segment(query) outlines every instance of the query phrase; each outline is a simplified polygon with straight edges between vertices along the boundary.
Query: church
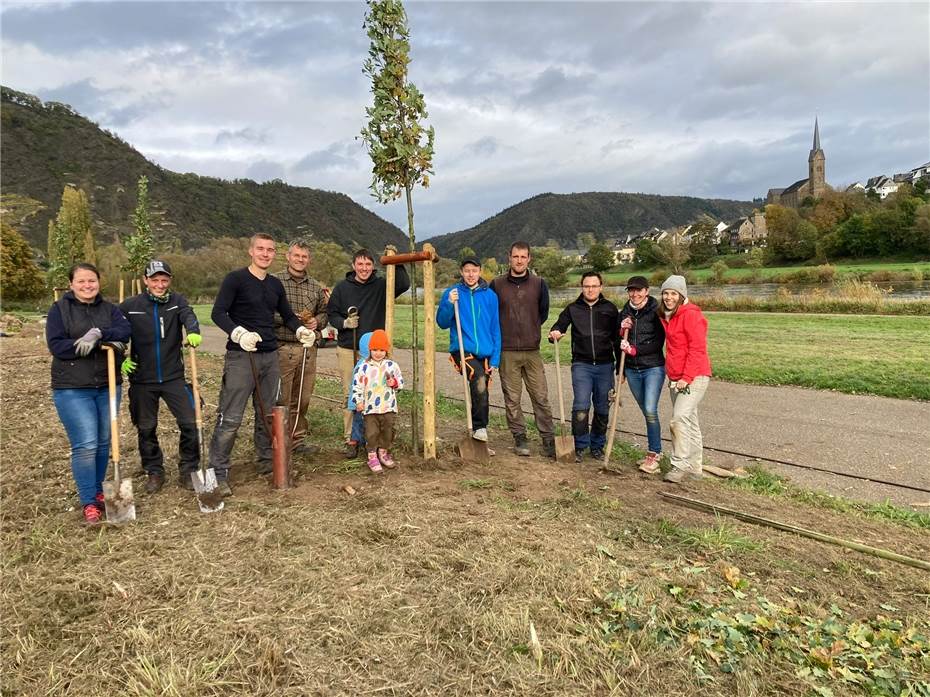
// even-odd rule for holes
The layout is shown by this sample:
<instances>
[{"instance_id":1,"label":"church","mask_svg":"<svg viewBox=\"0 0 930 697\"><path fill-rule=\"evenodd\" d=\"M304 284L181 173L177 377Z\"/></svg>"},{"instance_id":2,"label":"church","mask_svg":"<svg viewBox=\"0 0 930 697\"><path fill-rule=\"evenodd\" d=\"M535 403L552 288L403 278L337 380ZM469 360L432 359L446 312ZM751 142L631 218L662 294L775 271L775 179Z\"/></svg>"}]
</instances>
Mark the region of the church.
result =
<instances>
[{"instance_id":1,"label":"church","mask_svg":"<svg viewBox=\"0 0 930 697\"><path fill-rule=\"evenodd\" d=\"M815 123L812 148L810 151L808 160L809 177L798 181L783 189L777 188L769 189L766 200L766 204L777 204L787 207L798 208L807 197L820 198L828 187L825 180L825 154L820 145L819 128L819 122L815 117Z\"/></svg>"}]
</instances>

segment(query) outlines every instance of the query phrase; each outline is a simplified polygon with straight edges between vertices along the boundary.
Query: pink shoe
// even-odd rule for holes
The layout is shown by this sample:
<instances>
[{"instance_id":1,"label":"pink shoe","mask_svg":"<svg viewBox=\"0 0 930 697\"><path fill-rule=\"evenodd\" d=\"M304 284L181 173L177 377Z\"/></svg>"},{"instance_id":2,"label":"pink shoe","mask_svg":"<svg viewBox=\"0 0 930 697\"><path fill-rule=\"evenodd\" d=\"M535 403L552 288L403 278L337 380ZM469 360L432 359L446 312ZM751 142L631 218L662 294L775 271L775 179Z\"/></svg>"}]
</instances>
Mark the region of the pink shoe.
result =
<instances>
[{"instance_id":1,"label":"pink shoe","mask_svg":"<svg viewBox=\"0 0 930 697\"><path fill-rule=\"evenodd\" d=\"M373 452L369 452L368 457L367 464L371 472L378 474L382 473L383 471L381 464L378 458L377 453Z\"/></svg>"},{"instance_id":2,"label":"pink shoe","mask_svg":"<svg viewBox=\"0 0 930 697\"><path fill-rule=\"evenodd\" d=\"M381 463L384 467L388 469L392 469L396 468L397 464L391 455L387 450L382 448L378 450L378 455Z\"/></svg>"},{"instance_id":3,"label":"pink shoe","mask_svg":"<svg viewBox=\"0 0 930 697\"><path fill-rule=\"evenodd\" d=\"M660 470L659 461L662 455L650 451L644 459L640 462L639 469L641 471L648 474L657 474Z\"/></svg>"}]
</instances>

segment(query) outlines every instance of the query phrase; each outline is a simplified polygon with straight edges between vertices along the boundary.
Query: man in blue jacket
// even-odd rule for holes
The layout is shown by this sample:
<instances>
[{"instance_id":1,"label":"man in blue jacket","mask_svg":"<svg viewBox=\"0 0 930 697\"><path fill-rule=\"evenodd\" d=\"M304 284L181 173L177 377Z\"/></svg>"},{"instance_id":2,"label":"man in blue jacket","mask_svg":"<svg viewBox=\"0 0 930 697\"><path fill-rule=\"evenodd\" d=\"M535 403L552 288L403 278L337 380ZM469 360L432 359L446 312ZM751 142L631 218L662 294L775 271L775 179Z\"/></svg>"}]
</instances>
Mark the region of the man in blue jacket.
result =
<instances>
[{"instance_id":1,"label":"man in blue jacket","mask_svg":"<svg viewBox=\"0 0 930 697\"><path fill-rule=\"evenodd\" d=\"M470 388L473 435L473 439L486 442L488 438L489 404L488 388L493 370L499 368L501 353L501 336L497 295L480 276L481 266L477 258L465 258L461 264L461 281L444 292L437 310L436 322L440 328L450 329L450 354L457 371L461 372L460 358L453 303L458 300L466 364L465 368Z\"/></svg>"},{"instance_id":2,"label":"man in blue jacket","mask_svg":"<svg viewBox=\"0 0 930 697\"><path fill-rule=\"evenodd\" d=\"M122 372L130 378L129 407L132 420L137 429L140 458L147 476L146 493L153 494L160 490L164 482L164 459L157 435L159 401L164 400L177 422L180 433L179 454L179 485L189 489L194 488L189 474L199 467L200 461L193 397L186 383L182 347L182 328L186 329L189 344L196 347L201 341L199 322L184 296L170 291L172 276L170 267L166 262L154 260L147 265L144 274L145 292L129 298L119 306L130 323L132 332L130 357L122 364Z\"/></svg>"}]
</instances>

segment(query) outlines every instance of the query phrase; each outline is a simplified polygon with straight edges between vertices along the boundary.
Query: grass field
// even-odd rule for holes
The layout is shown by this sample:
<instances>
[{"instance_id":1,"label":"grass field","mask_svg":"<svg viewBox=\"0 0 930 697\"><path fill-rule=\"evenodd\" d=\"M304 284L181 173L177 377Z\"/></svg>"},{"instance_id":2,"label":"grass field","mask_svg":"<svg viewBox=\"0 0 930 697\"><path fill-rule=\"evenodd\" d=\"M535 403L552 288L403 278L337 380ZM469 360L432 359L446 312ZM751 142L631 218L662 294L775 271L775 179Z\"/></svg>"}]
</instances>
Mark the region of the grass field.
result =
<instances>
[{"instance_id":1,"label":"grass field","mask_svg":"<svg viewBox=\"0 0 930 697\"><path fill-rule=\"evenodd\" d=\"M925 571L765 528L676 506L658 495L669 486L635 472L636 448L617 446L616 471L604 472L593 462L566 465L510 455L497 427L490 444L499 451L489 466L464 463L449 448L461 429L456 404L439 404L440 460L424 464L399 447L400 468L375 478L362 463L341 458L341 405L313 399L310 428L323 453L295 461L296 488L274 492L254 470L250 417L242 426L233 456L233 496L220 514L199 514L193 496L169 483L157 496L144 495L134 432L123 413L123 476L133 476L138 520L129 526L85 528L79 524L64 435L48 393L49 358L34 338L4 338L3 384L16 384L15 408L5 408L0 430L3 471L0 584L0 673L3 695L125 695L129 697L285 697L358 695L547 697L733 695L924 695L930 693L930 581ZM864 509L805 494L755 470L743 488L705 480L685 489L693 497L927 560L930 556L925 524L892 508ZM208 438L214 422L223 358L205 354L201 363ZM159 432L172 471L177 456L175 423L165 414ZM321 396L340 393L334 382L320 380Z\"/></svg>"}]
</instances>

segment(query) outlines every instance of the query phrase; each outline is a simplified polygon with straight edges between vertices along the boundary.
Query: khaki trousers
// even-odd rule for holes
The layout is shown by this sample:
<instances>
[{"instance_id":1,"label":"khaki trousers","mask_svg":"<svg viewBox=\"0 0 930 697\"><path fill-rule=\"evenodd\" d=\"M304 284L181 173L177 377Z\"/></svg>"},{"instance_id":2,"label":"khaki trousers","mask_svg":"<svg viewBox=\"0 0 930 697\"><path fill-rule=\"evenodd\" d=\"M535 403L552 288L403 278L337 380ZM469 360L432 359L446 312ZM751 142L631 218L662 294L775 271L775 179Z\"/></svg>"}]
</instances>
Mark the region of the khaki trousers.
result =
<instances>
[{"instance_id":1,"label":"khaki trousers","mask_svg":"<svg viewBox=\"0 0 930 697\"><path fill-rule=\"evenodd\" d=\"M526 427L521 405L523 384L525 383L532 405L537 427L543 440L552 440L554 433L552 414L548 400L547 385L543 362L539 350L527 351L504 350L501 354L499 372L504 399L508 428L514 436L525 435Z\"/></svg>"},{"instance_id":2,"label":"khaki trousers","mask_svg":"<svg viewBox=\"0 0 930 697\"><path fill-rule=\"evenodd\" d=\"M298 343L280 342L278 351L282 386L281 403L287 406L290 420L290 429L293 434L292 446L295 447L302 442L308 431L308 423L306 415L311 396L315 388L317 357L317 347L307 349L307 358L305 368L303 364L304 348ZM301 392L300 384L303 367L303 387ZM300 402L298 405L298 395L300 395Z\"/></svg>"},{"instance_id":3,"label":"khaki trousers","mask_svg":"<svg viewBox=\"0 0 930 697\"><path fill-rule=\"evenodd\" d=\"M337 354L338 366L343 388L344 426L344 437L346 441L350 440L353 412L347 409L348 398L351 391L353 373L355 364L354 354L356 353L351 349L341 347L337 347Z\"/></svg>"},{"instance_id":4,"label":"khaki trousers","mask_svg":"<svg viewBox=\"0 0 930 697\"><path fill-rule=\"evenodd\" d=\"M703 446L701 429L698 418L698 407L706 392L710 378L706 376L698 376L689 384L689 393L681 393L670 386L669 391L673 407L673 413L669 426L672 444L671 465L686 472L697 474L702 473Z\"/></svg>"}]
</instances>

